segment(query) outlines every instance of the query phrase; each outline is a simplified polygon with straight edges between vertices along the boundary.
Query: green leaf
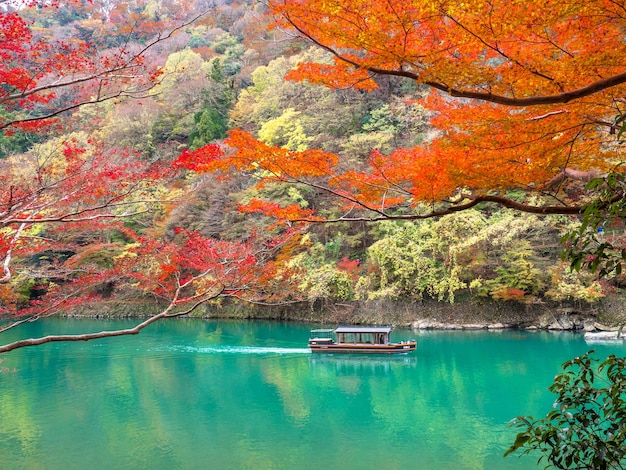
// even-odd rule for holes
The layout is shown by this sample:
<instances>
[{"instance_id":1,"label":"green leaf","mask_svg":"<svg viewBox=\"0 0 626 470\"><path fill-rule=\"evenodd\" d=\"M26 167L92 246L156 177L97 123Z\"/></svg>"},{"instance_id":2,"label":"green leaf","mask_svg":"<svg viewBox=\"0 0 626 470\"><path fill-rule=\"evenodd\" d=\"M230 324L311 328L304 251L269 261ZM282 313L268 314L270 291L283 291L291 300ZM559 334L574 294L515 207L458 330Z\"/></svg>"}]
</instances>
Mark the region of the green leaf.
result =
<instances>
[{"instance_id":1,"label":"green leaf","mask_svg":"<svg viewBox=\"0 0 626 470\"><path fill-rule=\"evenodd\" d=\"M505 457L514 452L523 446L530 440L530 436L525 433L518 433L515 440L514 444L505 452L504 457Z\"/></svg>"}]
</instances>

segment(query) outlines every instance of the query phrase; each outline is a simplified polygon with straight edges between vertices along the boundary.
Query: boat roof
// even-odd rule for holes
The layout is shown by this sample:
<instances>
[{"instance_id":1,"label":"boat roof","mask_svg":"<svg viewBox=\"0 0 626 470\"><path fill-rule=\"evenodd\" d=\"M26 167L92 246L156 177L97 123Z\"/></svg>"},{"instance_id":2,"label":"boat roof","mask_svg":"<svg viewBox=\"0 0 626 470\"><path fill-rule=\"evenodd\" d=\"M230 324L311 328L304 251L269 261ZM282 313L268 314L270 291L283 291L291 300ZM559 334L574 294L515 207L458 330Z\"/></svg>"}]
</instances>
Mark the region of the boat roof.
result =
<instances>
[{"instance_id":1,"label":"boat roof","mask_svg":"<svg viewBox=\"0 0 626 470\"><path fill-rule=\"evenodd\" d=\"M392 328L387 326L385 327L358 326L341 326L334 329L335 333L380 333L389 334L392 330Z\"/></svg>"}]
</instances>

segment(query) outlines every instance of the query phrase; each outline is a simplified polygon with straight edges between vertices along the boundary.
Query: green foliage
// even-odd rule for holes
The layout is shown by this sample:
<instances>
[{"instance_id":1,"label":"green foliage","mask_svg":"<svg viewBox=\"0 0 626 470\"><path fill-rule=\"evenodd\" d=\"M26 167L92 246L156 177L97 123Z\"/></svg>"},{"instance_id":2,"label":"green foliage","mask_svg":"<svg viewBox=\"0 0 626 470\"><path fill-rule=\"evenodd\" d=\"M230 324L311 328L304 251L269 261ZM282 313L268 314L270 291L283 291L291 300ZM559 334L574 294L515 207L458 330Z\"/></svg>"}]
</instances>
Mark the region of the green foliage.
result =
<instances>
[{"instance_id":1,"label":"green foliage","mask_svg":"<svg viewBox=\"0 0 626 470\"><path fill-rule=\"evenodd\" d=\"M520 300L528 294L533 295L537 295L543 284L541 277L542 274L529 259L532 254L532 250L529 242L525 240L521 240L514 245L506 252L501 257L502 265L496 267L495 271L497 275L494 279L486 281L482 288L482 292L487 293L496 299L505 300L515 299Z\"/></svg>"},{"instance_id":2,"label":"green foliage","mask_svg":"<svg viewBox=\"0 0 626 470\"><path fill-rule=\"evenodd\" d=\"M389 154L393 149L393 134L381 132L371 132L367 133L360 133L352 135L346 141L341 144L344 153L359 161L365 160L371 153L372 149L377 149L383 153Z\"/></svg>"},{"instance_id":3,"label":"green foliage","mask_svg":"<svg viewBox=\"0 0 626 470\"><path fill-rule=\"evenodd\" d=\"M367 134L374 133L388 135L393 142L394 147L412 146L421 143L428 128L427 124L428 120L428 116L426 111L421 105L417 104L413 101L407 101L401 96L391 96L388 102L373 110L366 117L362 126L362 131Z\"/></svg>"},{"instance_id":4,"label":"green foliage","mask_svg":"<svg viewBox=\"0 0 626 470\"><path fill-rule=\"evenodd\" d=\"M401 121L401 117L394 114L391 110L389 104L384 104L383 106L370 112L367 120L362 127L363 131L368 132L372 132L395 133Z\"/></svg>"},{"instance_id":5,"label":"green foliage","mask_svg":"<svg viewBox=\"0 0 626 470\"><path fill-rule=\"evenodd\" d=\"M556 376L549 390L557 396L553 409L542 419L536 420L532 417L517 417L511 424L522 430L504 456L517 452L524 454L538 451L542 454L538 461L546 460L549 467L561 469L622 469L626 464L626 358L611 355L598 366L591 350L586 354L566 362L563 366L564 372Z\"/></svg>"},{"instance_id":6,"label":"green foliage","mask_svg":"<svg viewBox=\"0 0 626 470\"><path fill-rule=\"evenodd\" d=\"M570 262L572 269L579 270L583 268L588 269L592 272L598 272L599 276L620 275L623 271L626 260L626 237L624 233L624 216L626 212L626 200L625 196L626 176L623 172L614 171L603 177L590 180L584 188L596 195L592 201L585 206L580 226L576 229L570 231L563 236L562 241L565 246L562 258Z\"/></svg>"},{"instance_id":7,"label":"green foliage","mask_svg":"<svg viewBox=\"0 0 626 470\"><path fill-rule=\"evenodd\" d=\"M207 77L209 84L201 91L202 101L202 109L194 115L194 120L195 128L189 136L190 146L193 150L216 140L225 138L229 124L229 113L234 101L235 92L229 83L229 79L224 68L224 63L218 56L209 61Z\"/></svg>"},{"instance_id":8,"label":"green foliage","mask_svg":"<svg viewBox=\"0 0 626 470\"><path fill-rule=\"evenodd\" d=\"M11 286L16 297L15 300L18 304L26 306L38 284L43 285L48 283L48 279L35 279L24 274L20 274L11 279Z\"/></svg>"},{"instance_id":9,"label":"green foliage","mask_svg":"<svg viewBox=\"0 0 626 470\"><path fill-rule=\"evenodd\" d=\"M188 32L190 35L188 45L190 48L194 48L205 47L210 45L210 40L206 36L206 28L198 26L194 28L189 28Z\"/></svg>"},{"instance_id":10,"label":"green foliage","mask_svg":"<svg viewBox=\"0 0 626 470\"><path fill-rule=\"evenodd\" d=\"M367 298L397 298L404 297L419 299L428 296L442 300L454 301L454 292L466 286L459 278L460 267L453 262L445 263L445 259L442 255L439 235L436 222L428 220L420 223L401 223L386 222L381 224L381 229L385 232L385 237L371 245L368 250L368 261L371 268L370 281L365 284L371 287ZM370 290L374 285L376 290Z\"/></svg>"},{"instance_id":11,"label":"green foliage","mask_svg":"<svg viewBox=\"0 0 626 470\"><path fill-rule=\"evenodd\" d=\"M225 74L224 67L222 61L219 57L215 57L209 62L210 70L208 74L208 78L214 82L218 84L223 84L225 81Z\"/></svg>"},{"instance_id":12,"label":"green foliage","mask_svg":"<svg viewBox=\"0 0 626 470\"><path fill-rule=\"evenodd\" d=\"M495 298L523 300L525 295L538 295L543 285L543 274L530 259L535 253L528 242L519 241L524 237L532 236L534 218L530 216L519 217L501 211L487 218L476 209L434 220L411 223L396 224L391 222L380 224L377 229L379 240L368 249L368 279L360 279L357 291L359 296L365 298L421 298L428 296L441 300L453 301L457 292L468 287Z\"/></svg>"},{"instance_id":13,"label":"green foliage","mask_svg":"<svg viewBox=\"0 0 626 470\"><path fill-rule=\"evenodd\" d=\"M300 277L301 281L299 288L310 302L318 300L344 301L354 299L353 282L348 273L338 268L338 264L329 254L334 253L335 257L341 246L341 236L324 245L318 242L312 244L308 236L303 242L310 245L306 252L299 253L288 262L290 268L298 270L302 273Z\"/></svg>"},{"instance_id":14,"label":"green foliage","mask_svg":"<svg viewBox=\"0 0 626 470\"><path fill-rule=\"evenodd\" d=\"M316 300L330 300L347 301L354 299L354 293L352 285L352 281L347 273L338 269L334 266L330 264L326 264L308 273L299 287L302 291L306 293L309 301L312 302Z\"/></svg>"},{"instance_id":15,"label":"green foliage","mask_svg":"<svg viewBox=\"0 0 626 470\"><path fill-rule=\"evenodd\" d=\"M326 238L325 233L308 233L302 239L301 245L302 249L288 261L288 266L299 272L299 289L309 301L323 300L340 301L353 300L355 296L355 285L362 270L360 258L363 234L359 232L344 232L343 229L350 229L354 227L346 224L346 227L336 226L334 231L330 232Z\"/></svg>"},{"instance_id":16,"label":"green foliage","mask_svg":"<svg viewBox=\"0 0 626 470\"><path fill-rule=\"evenodd\" d=\"M311 139L305 135L302 123L299 119L299 113L293 109L287 109L279 116L264 123L259 130L258 135L260 140L270 145L278 146L295 151L303 151L307 149L307 144Z\"/></svg>"},{"instance_id":17,"label":"green foliage","mask_svg":"<svg viewBox=\"0 0 626 470\"><path fill-rule=\"evenodd\" d=\"M545 294L548 298L558 301L571 300L581 300L592 303L597 301L605 296L602 287L596 277L587 271L579 271L571 270L567 263L562 262L555 265L549 269L550 279L550 285Z\"/></svg>"},{"instance_id":18,"label":"green foliage","mask_svg":"<svg viewBox=\"0 0 626 470\"><path fill-rule=\"evenodd\" d=\"M212 44L212 48L214 49L216 53L223 55L228 58L241 58L246 49L236 37L229 33L225 33L217 37L216 37Z\"/></svg>"},{"instance_id":19,"label":"green foliage","mask_svg":"<svg viewBox=\"0 0 626 470\"><path fill-rule=\"evenodd\" d=\"M280 57L263 66L257 67L252 73L253 85L241 91L231 116L234 126L257 131L265 142L278 141L280 146L316 148L342 153L348 158L355 157L360 160L375 148L381 148L387 151L395 147L389 143L401 133L411 138L416 138L408 128L414 129L413 114L421 115L420 125L425 126L425 114L420 106L404 104L400 98L389 104L381 103L373 96L359 94L353 90L331 90L327 88L313 86L306 82L285 81L284 76L300 62L313 61L320 63L330 63L332 59L329 54L318 49L310 49L292 57ZM366 130L361 128L365 123L371 126ZM391 125L395 132L388 132Z\"/></svg>"},{"instance_id":20,"label":"green foliage","mask_svg":"<svg viewBox=\"0 0 626 470\"><path fill-rule=\"evenodd\" d=\"M39 134L25 131L20 131L22 132L10 133L4 132L0 133L0 159L5 158L10 155L18 153L24 153L34 144L42 141L44 137ZM2 110L0 113L0 120L10 119L13 117L7 112Z\"/></svg>"},{"instance_id":21,"label":"green foliage","mask_svg":"<svg viewBox=\"0 0 626 470\"><path fill-rule=\"evenodd\" d=\"M238 199L240 203L247 204L253 199L271 198L271 200L282 206L286 206L295 203L304 208L310 204L309 200L313 197L313 190L309 187L305 185L298 185L296 184L288 186L280 183L268 183L261 186L251 186L240 193Z\"/></svg>"},{"instance_id":22,"label":"green foliage","mask_svg":"<svg viewBox=\"0 0 626 470\"><path fill-rule=\"evenodd\" d=\"M191 143L190 148L195 149L201 147L217 139L223 138L226 136L227 126L227 122L223 116L214 108L209 108L205 106L201 112L195 114L194 121L196 128L190 135L189 138Z\"/></svg>"}]
</instances>

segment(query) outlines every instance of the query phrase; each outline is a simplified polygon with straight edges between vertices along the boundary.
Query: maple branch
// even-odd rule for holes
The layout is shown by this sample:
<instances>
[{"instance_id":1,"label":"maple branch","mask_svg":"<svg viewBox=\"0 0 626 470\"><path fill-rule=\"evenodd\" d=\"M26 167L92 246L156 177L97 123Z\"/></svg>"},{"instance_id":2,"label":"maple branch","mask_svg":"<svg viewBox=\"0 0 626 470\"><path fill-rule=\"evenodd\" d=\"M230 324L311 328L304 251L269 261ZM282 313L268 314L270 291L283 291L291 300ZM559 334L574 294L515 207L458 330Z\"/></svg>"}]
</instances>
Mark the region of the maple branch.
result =
<instances>
[{"instance_id":1,"label":"maple branch","mask_svg":"<svg viewBox=\"0 0 626 470\"><path fill-rule=\"evenodd\" d=\"M16 327L24 323L30 322L34 322L42 318L50 317L59 311L60 308L73 298L82 293L86 292L90 287L78 287L80 288L71 290L51 304L31 315L21 320L15 321L1 327L0 332L1 333ZM21 317L26 316L22 314ZM113 279L116 280L120 277Z\"/></svg>"},{"instance_id":2,"label":"maple branch","mask_svg":"<svg viewBox=\"0 0 626 470\"><path fill-rule=\"evenodd\" d=\"M169 312L175 306L171 304L162 312L153 316L132 328L118 330L104 331L86 334L68 335L51 335L43 337L20 340L0 346L0 353L8 352L20 348L31 346L35 346L51 342L89 341L93 339L137 334L143 329L155 321L171 316Z\"/></svg>"},{"instance_id":3,"label":"maple branch","mask_svg":"<svg viewBox=\"0 0 626 470\"><path fill-rule=\"evenodd\" d=\"M41 193L51 190L67 179L76 175L56 181L50 185L41 187L20 201L14 203L0 214L0 227L18 223L32 224L54 222L78 222L109 218L128 217L149 212L149 208L121 214L110 214L100 213L89 215L82 215L106 209L125 207L137 204L169 204L174 203L176 199L134 199L130 201L123 201L139 187L139 183L132 185L129 189L110 198L97 205L71 211L51 217L34 218L33 216L23 217L11 216L11 214L19 211L23 213L27 210L41 212L47 208L56 205L59 201L68 198L69 194L58 200L54 200L36 207L29 207L30 203L25 207L26 201L34 202ZM78 192L82 189L78 188L72 195ZM11 190L11 199L13 198Z\"/></svg>"},{"instance_id":4,"label":"maple branch","mask_svg":"<svg viewBox=\"0 0 626 470\"><path fill-rule=\"evenodd\" d=\"M139 210L137 211L120 214L100 213L88 216L86 215L82 217L78 215L88 212L92 212L107 207L113 207L104 205L105 206L86 209L72 213L70 213L53 217L47 217L34 219L28 218L23 219L17 218L11 219L4 221L2 225L7 225L17 223L35 225L33 224L50 223L83 222L104 219L124 218L147 213L150 209ZM128 202L120 205L128 205L133 204L133 202Z\"/></svg>"},{"instance_id":5,"label":"maple branch","mask_svg":"<svg viewBox=\"0 0 626 470\"><path fill-rule=\"evenodd\" d=\"M293 222L318 223L353 222L373 222L387 220L419 220L439 217L470 209L481 203L490 202L507 208L529 213L543 215L578 215L583 213L584 209L582 205L571 206L561 205L539 206L521 203L502 196L490 195L475 196L471 195L463 195L462 199L470 201L464 204L452 205L444 209L433 210L425 214L411 214L391 215L380 209L373 207L353 196L330 188L326 186L290 176L286 178L284 174L276 178L286 182L299 183L324 192L349 202L354 205L348 213L356 206L379 215L372 217L349 217L343 216L333 219L294 218L288 221ZM600 175L595 170L581 171L570 168L566 168L544 185L545 188L551 188L568 178L584 182ZM620 199L619 195L609 202L614 202ZM395 185L397 190L403 189Z\"/></svg>"},{"instance_id":6,"label":"maple branch","mask_svg":"<svg viewBox=\"0 0 626 470\"><path fill-rule=\"evenodd\" d=\"M501 49L497 44L491 44L483 39L481 36L475 33L466 26L450 15L444 13L446 17L450 19L459 27L477 40L486 47L492 50L506 59L522 68L528 70L532 74L551 82L554 82L554 78L533 69L523 64L503 51Z\"/></svg>"},{"instance_id":7,"label":"maple branch","mask_svg":"<svg viewBox=\"0 0 626 470\"><path fill-rule=\"evenodd\" d=\"M67 81L57 81L15 93L6 95L0 99L0 104L19 99L23 99L38 93L46 91L51 91L59 88L63 88L84 83L98 79L109 78L108 75L116 71L127 69L131 67L130 62L127 63L114 68L105 70L101 72L94 74L72 79Z\"/></svg>"},{"instance_id":8,"label":"maple branch","mask_svg":"<svg viewBox=\"0 0 626 470\"><path fill-rule=\"evenodd\" d=\"M64 342L87 341L95 339L139 334L141 330L153 323L164 318L173 318L188 315L204 303L220 296L223 291L217 293L210 297L202 299L183 311L172 312L177 305L177 300L180 293L180 286L169 304L164 310L131 328L115 330L107 330L93 333L70 335L50 335L42 337L19 340L0 346L0 354L21 348L40 345L52 342Z\"/></svg>"},{"instance_id":9,"label":"maple branch","mask_svg":"<svg viewBox=\"0 0 626 470\"><path fill-rule=\"evenodd\" d=\"M96 81L100 81L97 97L57 108L53 111L34 117L10 120L0 124L0 130L10 127L17 124L47 120L84 106L100 103L123 97L128 97L139 99L149 96L149 92L161 81L153 81L145 87L135 90L125 89L101 95L103 81L119 79L124 80L138 78L138 75L116 75L116 73L137 67L136 63L154 46L169 39L179 31L203 17L207 13L202 13L174 28L165 35L158 34L155 39L148 43L137 52L124 60L118 65L93 74L64 81L60 78L56 81L16 93L6 95L0 99L0 104L27 98L35 94L73 86ZM122 60L121 50L118 59Z\"/></svg>"},{"instance_id":10,"label":"maple branch","mask_svg":"<svg viewBox=\"0 0 626 470\"><path fill-rule=\"evenodd\" d=\"M562 182L567 178L583 182L587 182L594 178L600 177L600 173L596 170L581 171L570 168L565 168L552 178L552 179L545 183L544 187L549 189L553 188Z\"/></svg>"},{"instance_id":11,"label":"maple branch","mask_svg":"<svg viewBox=\"0 0 626 470\"><path fill-rule=\"evenodd\" d=\"M0 104L18 99L22 99L37 93L53 90L100 79L120 78L124 79L131 78L136 78L136 75L128 76L115 76L114 73L130 69L134 67L133 63L135 63L150 49L156 45L169 39L177 32L193 23L205 15L201 14L188 21L179 25L164 35L158 34L155 39L148 43L136 53L124 60L118 65L101 71L97 73L65 81L60 81L47 84L0 98ZM121 54L117 56L121 59Z\"/></svg>"},{"instance_id":12,"label":"maple branch","mask_svg":"<svg viewBox=\"0 0 626 470\"><path fill-rule=\"evenodd\" d=\"M144 98L150 96L148 93L154 86L156 83L140 91L141 94L137 91L120 90L119 92L114 93L103 96L98 95L98 97L94 99L82 101L65 107L58 108L46 114L40 115L36 117L32 117L12 120L0 124L0 130L13 126L17 124L48 120L73 110L86 106L105 102L116 98L127 97L138 99Z\"/></svg>"},{"instance_id":13,"label":"maple branch","mask_svg":"<svg viewBox=\"0 0 626 470\"><path fill-rule=\"evenodd\" d=\"M30 322L33 321L31 317L20 320L12 322L0 328L0 333L2 333L18 326L24 323Z\"/></svg>"},{"instance_id":14,"label":"maple branch","mask_svg":"<svg viewBox=\"0 0 626 470\"><path fill-rule=\"evenodd\" d=\"M359 206L364 209L370 211L377 213L381 215L380 220L385 220L387 216L384 211L371 207L364 202L351 195L338 191L337 191L325 186L308 181L303 180L296 178L290 177L291 182L303 184L313 188L321 190L337 197L351 202L355 205ZM299 219L295 219L292 221L300 221Z\"/></svg>"},{"instance_id":15,"label":"maple branch","mask_svg":"<svg viewBox=\"0 0 626 470\"><path fill-rule=\"evenodd\" d=\"M520 107L552 104L565 103L592 95L607 89L626 83L626 72L599 80L588 85L571 91L550 95L531 96L524 98L513 98L496 94L455 89L441 83L427 81L422 83L444 92L454 97L476 99L514 107ZM375 73L386 74L381 69L367 69ZM418 75L412 74L414 79L418 81ZM396 75L393 73L386 73L389 75Z\"/></svg>"},{"instance_id":16,"label":"maple branch","mask_svg":"<svg viewBox=\"0 0 626 470\"><path fill-rule=\"evenodd\" d=\"M557 111L552 111L541 115L528 118L527 119L527 120L532 121L540 120L555 115L563 114L569 112L566 110L555 110Z\"/></svg>"},{"instance_id":17,"label":"maple branch","mask_svg":"<svg viewBox=\"0 0 626 470\"><path fill-rule=\"evenodd\" d=\"M584 210L584 206L537 206L521 203L502 196L486 195L481 196L465 196L464 200L469 198L469 202L450 206L444 209L434 210L424 214L405 214L395 215L383 214L382 216L370 217L342 217L334 219L327 219L323 220L306 218L291 220L295 222L320 223L355 222L373 222L387 220L420 220L440 217L470 209L481 203L491 202L507 208L514 209L523 212L541 215L578 215L582 214ZM616 196L611 201L607 201L606 205L621 199L621 196Z\"/></svg>"},{"instance_id":18,"label":"maple branch","mask_svg":"<svg viewBox=\"0 0 626 470\"><path fill-rule=\"evenodd\" d=\"M513 107L519 107L566 103L589 96L610 88L626 83L626 71L594 82L574 90L550 95L542 95L519 98L485 92L459 89L438 81L421 81L419 73L412 72L401 68L397 69L385 69L364 65L355 60L346 57L333 48L322 43L307 33L288 16L284 15L287 22L305 38L317 46L327 51L340 60L356 69L364 70L377 75L397 76L411 79L441 91L453 97L481 100Z\"/></svg>"}]
</instances>

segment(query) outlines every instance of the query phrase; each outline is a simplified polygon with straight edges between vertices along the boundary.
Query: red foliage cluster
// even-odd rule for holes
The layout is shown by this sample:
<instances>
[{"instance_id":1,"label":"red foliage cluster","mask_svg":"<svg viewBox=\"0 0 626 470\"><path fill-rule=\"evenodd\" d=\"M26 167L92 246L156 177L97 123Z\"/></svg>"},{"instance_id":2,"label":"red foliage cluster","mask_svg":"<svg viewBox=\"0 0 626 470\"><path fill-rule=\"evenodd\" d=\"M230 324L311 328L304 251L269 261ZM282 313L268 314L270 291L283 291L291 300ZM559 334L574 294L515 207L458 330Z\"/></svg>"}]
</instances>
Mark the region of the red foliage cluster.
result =
<instances>
[{"instance_id":1,"label":"red foliage cluster","mask_svg":"<svg viewBox=\"0 0 626 470\"><path fill-rule=\"evenodd\" d=\"M179 167L194 171L207 171L211 169L211 163L220 158L223 154L221 147L217 144L208 144L195 150L184 149L174 163L174 167Z\"/></svg>"},{"instance_id":2,"label":"red foliage cluster","mask_svg":"<svg viewBox=\"0 0 626 470\"><path fill-rule=\"evenodd\" d=\"M289 221L292 220L308 219L313 220L315 211L301 208L298 204L293 204L283 207L276 203L265 201L258 199L253 199L247 204L239 206L239 210L243 213L258 213L281 220Z\"/></svg>"},{"instance_id":3,"label":"red foliage cluster","mask_svg":"<svg viewBox=\"0 0 626 470\"><path fill-rule=\"evenodd\" d=\"M353 280L357 280L362 270L361 262L359 259L351 260L347 257L343 257L337 264L337 269L346 272Z\"/></svg>"}]
</instances>

